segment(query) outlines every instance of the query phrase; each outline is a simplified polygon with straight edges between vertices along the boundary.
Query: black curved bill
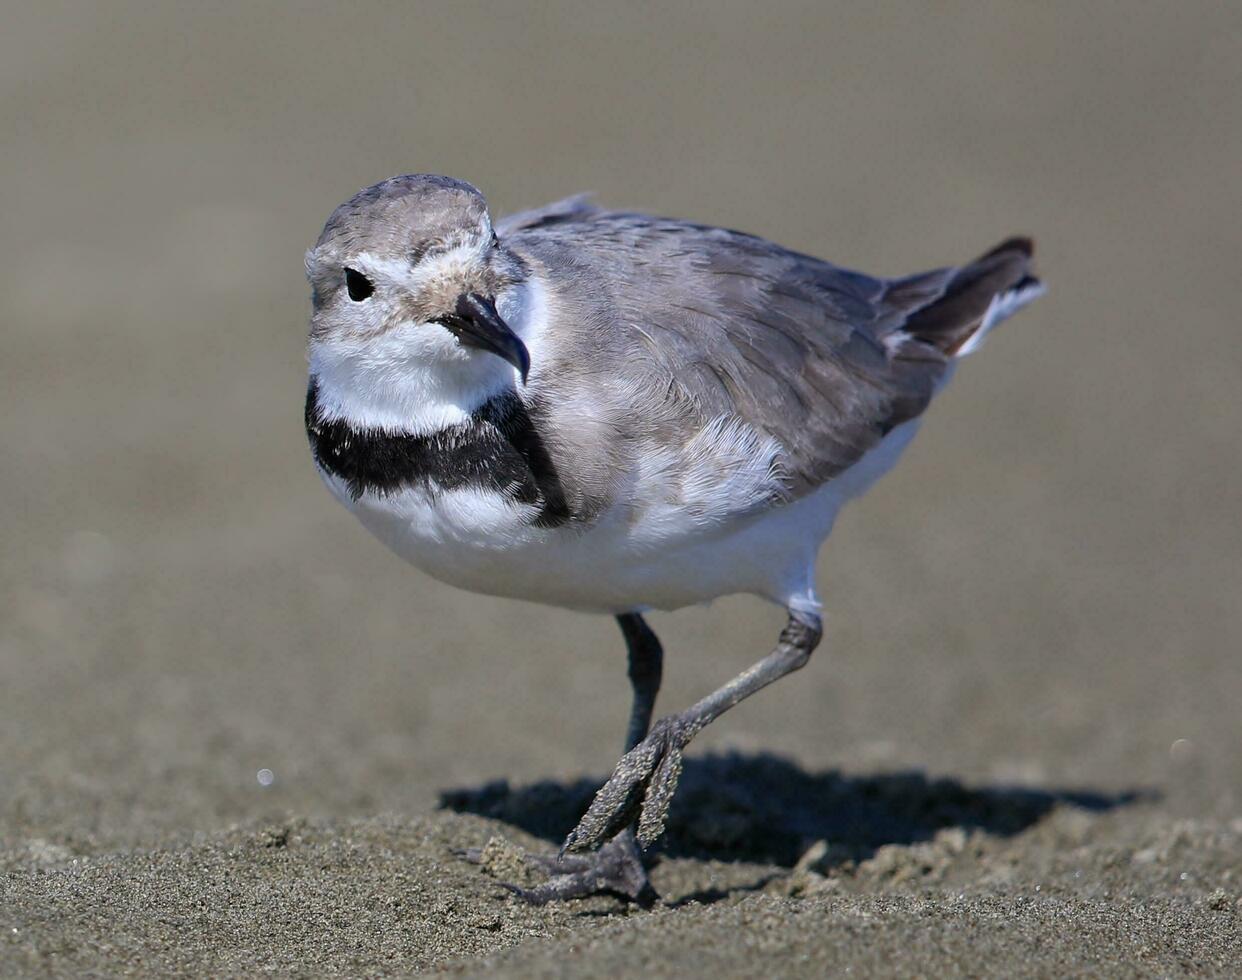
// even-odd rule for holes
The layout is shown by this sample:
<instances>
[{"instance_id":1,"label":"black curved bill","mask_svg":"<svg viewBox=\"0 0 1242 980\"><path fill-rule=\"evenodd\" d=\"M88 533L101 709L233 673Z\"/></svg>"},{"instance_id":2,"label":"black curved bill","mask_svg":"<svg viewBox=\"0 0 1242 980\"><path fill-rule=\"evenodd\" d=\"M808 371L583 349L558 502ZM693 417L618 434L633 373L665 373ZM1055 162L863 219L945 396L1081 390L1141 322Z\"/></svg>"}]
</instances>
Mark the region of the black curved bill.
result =
<instances>
[{"instance_id":1,"label":"black curved bill","mask_svg":"<svg viewBox=\"0 0 1242 980\"><path fill-rule=\"evenodd\" d=\"M512 331L499 314L492 299L477 293L468 293L458 297L455 314L439 321L457 337L461 344L488 351L504 359L519 371L523 384L527 381L530 365L529 353L523 341Z\"/></svg>"}]
</instances>

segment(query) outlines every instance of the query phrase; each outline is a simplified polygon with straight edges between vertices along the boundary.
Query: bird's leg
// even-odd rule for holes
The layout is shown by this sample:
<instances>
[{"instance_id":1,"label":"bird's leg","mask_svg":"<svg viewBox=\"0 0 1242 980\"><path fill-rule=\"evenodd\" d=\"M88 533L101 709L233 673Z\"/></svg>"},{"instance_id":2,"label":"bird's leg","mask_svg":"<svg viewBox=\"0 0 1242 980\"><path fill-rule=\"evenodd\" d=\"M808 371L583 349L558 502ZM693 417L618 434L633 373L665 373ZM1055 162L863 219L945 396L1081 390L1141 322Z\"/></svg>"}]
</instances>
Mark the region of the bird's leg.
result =
<instances>
[{"instance_id":1,"label":"bird's leg","mask_svg":"<svg viewBox=\"0 0 1242 980\"><path fill-rule=\"evenodd\" d=\"M663 652L660 641L640 614L627 612L616 617L626 641L628 650L628 675L632 689L632 707L624 747L624 752L629 752L645 738L649 730L655 702L661 685Z\"/></svg>"},{"instance_id":2,"label":"bird's leg","mask_svg":"<svg viewBox=\"0 0 1242 980\"><path fill-rule=\"evenodd\" d=\"M755 692L805 665L823 634L819 616L791 609L776 648L766 657L682 713L660 719L640 742L624 755L563 847L565 851L582 851L596 847L628 830L637 816L637 841L644 849L660 836L682 768L682 750L699 730Z\"/></svg>"},{"instance_id":3,"label":"bird's leg","mask_svg":"<svg viewBox=\"0 0 1242 980\"><path fill-rule=\"evenodd\" d=\"M650 884L632 828L626 827L594 853L589 855L527 856L529 860L550 873L549 881L532 888L505 885L528 901L538 904L607 892L619 893L643 905L650 905L657 897ZM628 647L628 674L632 687L633 699L624 749L629 753L647 736L662 677L662 648L658 639L639 613L625 613L616 617Z\"/></svg>"}]
</instances>

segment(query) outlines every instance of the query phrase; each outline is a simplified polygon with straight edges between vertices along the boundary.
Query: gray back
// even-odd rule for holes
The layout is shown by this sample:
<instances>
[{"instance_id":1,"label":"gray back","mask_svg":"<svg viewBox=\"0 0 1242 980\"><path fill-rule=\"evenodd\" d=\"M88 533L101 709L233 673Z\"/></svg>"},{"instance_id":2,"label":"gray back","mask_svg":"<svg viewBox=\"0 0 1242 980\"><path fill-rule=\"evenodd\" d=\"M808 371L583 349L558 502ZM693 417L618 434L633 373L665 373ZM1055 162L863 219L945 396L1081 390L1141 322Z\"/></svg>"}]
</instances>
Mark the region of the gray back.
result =
<instances>
[{"instance_id":1,"label":"gray back","mask_svg":"<svg viewBox=\"0 0 1242 980\"><path fill-rule=\"evenodd\" d=\"M580 197L502 221L496 227L505 245L548 275L566 317L556 338L557 364L540 373L541 382L557 392L542 402L576 414L571 425L556 428L581 431L592 446L564 447L600 459L594 482L611 479L603 457L638 450L634 443L653 438L681 445L712 418L738 417L785 448L781 465L789 497L798 497L848 467L893 427L922 413L948 360L937 348L897 333L910 313L940 297L953 272L946 270L889 282L848 271L750 235L686 222L597 209Z\"/></svg>"}]
</instances>

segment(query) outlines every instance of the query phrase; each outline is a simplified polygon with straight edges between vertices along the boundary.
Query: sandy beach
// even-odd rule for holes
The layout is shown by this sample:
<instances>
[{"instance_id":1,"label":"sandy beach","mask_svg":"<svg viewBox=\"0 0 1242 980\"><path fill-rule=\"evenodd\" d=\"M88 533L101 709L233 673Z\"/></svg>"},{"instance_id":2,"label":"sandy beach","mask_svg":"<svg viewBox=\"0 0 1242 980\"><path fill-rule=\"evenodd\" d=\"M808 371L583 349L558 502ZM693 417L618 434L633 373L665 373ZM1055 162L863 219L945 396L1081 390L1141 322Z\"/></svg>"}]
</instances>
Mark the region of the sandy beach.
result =
<instances>
[{"instance_id":1,"label":"sandy beach","mask_svg":"<svg viewBox=\"0 0 1242 980\"><path fill-rule=\"evenodd\" d=\"M3 215L0 239L0 976L888 976L1236 976L1242 969L1242 436L1237 270L1242 212L1242 13L1225 5L1011 4L886 8L846 4L680 4L657 14L591 4L213 8L118 2L105 7L47 5L10 11L0 42ZM1014 232L1033 234L1049 293L964 364L896 470L844 515L821 558L826 638L805 671L739 706L696 739L651 875L665 902L645 912L608 897L532 909L500 885L534 874L522 854L553 851L615 761L629 708L622 641L611 620L464 594L426 578L383 550L328 495L313 472L302 427L308 299L301 258L334 205L372 181L410 170L448 173L475 182L500 214L584 190L606 202L737 227L872 273L901 274L967 259ZM689 704L768 651L782 611L743 596L651 619L667 650L661 714Z\"/></svg>"}]
</instances>

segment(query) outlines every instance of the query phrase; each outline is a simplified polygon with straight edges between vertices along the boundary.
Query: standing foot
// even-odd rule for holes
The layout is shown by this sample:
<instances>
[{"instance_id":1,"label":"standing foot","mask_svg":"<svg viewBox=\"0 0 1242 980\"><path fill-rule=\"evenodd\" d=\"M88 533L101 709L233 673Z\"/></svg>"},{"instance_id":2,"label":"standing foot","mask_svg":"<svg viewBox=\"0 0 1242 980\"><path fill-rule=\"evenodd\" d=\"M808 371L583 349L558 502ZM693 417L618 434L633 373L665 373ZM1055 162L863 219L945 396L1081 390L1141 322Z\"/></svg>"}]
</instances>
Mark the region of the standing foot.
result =
<instances>
[{"instance_id":1,"label":"standing foot","mask_svg":"<svg viewBox=\"0 0 1242 980\"><path fill-rule=\"evenodd\" d=\"M529 887L501 881L503 886L529 903L538 905L601 894L612 894L632 901L644 908L650 908L659 898L649 879L632 832L626 830L591 855L569 855L549 856L525 854L524 860L549 874L548 881ZM469 852L467 857L481 864L481 853Z\"/></svg>"}]
</instances>

